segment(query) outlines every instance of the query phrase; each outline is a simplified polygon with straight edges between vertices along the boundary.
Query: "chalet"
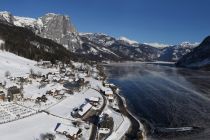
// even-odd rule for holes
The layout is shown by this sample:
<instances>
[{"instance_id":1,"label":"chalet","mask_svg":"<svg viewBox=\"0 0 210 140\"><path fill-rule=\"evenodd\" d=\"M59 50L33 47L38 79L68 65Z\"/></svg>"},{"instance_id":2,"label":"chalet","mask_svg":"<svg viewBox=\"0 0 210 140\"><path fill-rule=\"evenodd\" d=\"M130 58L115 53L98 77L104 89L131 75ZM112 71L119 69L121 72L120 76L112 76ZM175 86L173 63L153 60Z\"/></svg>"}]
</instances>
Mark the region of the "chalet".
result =
<instances>
[{"instance_id":1,"label":"chalet","mask_svg":"<svg viewBox=\"0 0 210 140\"><path fill-rule=\"evenodd\" d=\"M80 84L78 82L74 81L72 82L68 82L64 83L64 87L73 91L79 91L80 89Z\"/></svg>"},{"instance_id":2,"label":"chalet","mask_svg":"<svg viewBox=\"0 0 210 140\"><path fill-rule=\"evenodd\" d=\"M54 96L61 95L60 92L62 90L57 89L53 89L51 90L48 92L46 93L50 93L48 94Z\"/></svg>"},{"instance_id":3,"label":"chalet","mask_svg":"<svg viewBox=\"0 0 210 140\"><path fill-rule=\"evenodd\" d=\"M48 79L43 78L40 82L41 83L45 84L49 84L50 82L50 80Z\"/></svg>"},{"instance_id":4,"label":"chalet","mask_svg":"<svg viewBox=\"0 0 210 140\"><path fill-rule=\"evenodd\" d=\"M8 89L7 97L9 102L10 101L18 101L22 99L23 98L23 94L22 94L20 89L15 86L11 87Z\"/></svg>"},{"instance_id":5,"label":"chalet","mask_svg":"<svg viewBox=\"0 0 210 140\"><path fill-rule=\"evenodd\" d=\"M108 134L112 131L110 130L114 128L113 127L114 122L113 124L113 118L109 117L109 115L105 113L101 114L103 115L100 115L99 123L98 127L99 125L99 132L103 134Z\"/></svg>"},{"instance_id":6,"label":"chalet","mask_svg":"<svg viewBox=\"0 0 210 140\"><path fill-rule=\"evenodd\" d=\"M54 76L53 75L52 80L53 82L57 82L60 81L60 77Z\"/></svg>"},{"instance_id":7,"label":"chalet","mask_svg":"<svg viewBox=\"0 0 210 140\"><path fill-rule=\"evenodd\" d=\"M5 95L3 91L0 91L0 101L4 101L5 99Z\"/></svg>"},{"instance_id":8,"label":"chalet","mask_svg":"<svg viewBox=\"0 0 210 140\"><path fill-rule=\"evenodd\" d=\"M92 107L93 106L89 103L85 103L81 105L79 109L78 114L81 118L82 117L86 114L87 114L87 113Z\"/></svg>"},{"instance_id":9,"label":"chalet","mask_svg":"<svg viewBox=\"0 0 210 140\"><path fill-rule=\"evenodd\" d=\"M106 88L104 91L105 96L107 97L110 102L112 102L114 100L114 96L113 92L110 88Z\"/></svg>"},{"instance_id":10,"label":"chalet","mask_svg":"<svg viewBox=\"0 0 210 140\"><path fill-rule=\"evenodd\" d=\"M42 61L37 62L37 66L41 66L49 68L50 67L52 67L52 63L49 61L44 61L40 60Z\"/></svg>"},{"instance_id":11,"label":"chalet","mask_svg":"<svg viewBox=\"0 0 210 140\"><path fill-rule=\"evenodd\" d=\"M89 103L87 102L83 104L79 107L74 108L72 112L71 111L71 116L74 117L78 117L83 118L81 117L86 116L84 115L88 113L88 112L92 107L93 106Z\"/></svg>"},{"instance_id":12,"label":"chalet","mask_svg":"<svg viewBox=\"0 0 210 140\"><path fill-rule=\"evenodd\" d=\"M73 91L68 89L69 90L65 90L65 93L68 94L73 95L75 93Z\"/></svg>"},{"instance_id":13,"label":"chalet","mask_svg":"<svg viewBox=\"0 0 210 140\"><path fill-rule=\"evenodd\" d=\"M66 70L65 76L71 76L72 72L68 70L67 72Z\"/></svg>"},{"instance_id":14,"label":"chalet","mask_svg":"<svg viewBox=\"0 0 210 140\"><path fill-rule=\"evenodd\" d=\"M66 69L64 68L60 68L60 73L65 73L66 71Z\"/></svg>"},{"instance_id":15,"label":"chalet","mask_svg":"<svg viewBox=\"0 0 210 140\"><path fill-rule=\"evenodd\" d=\"M87 98L86 101L88 101L91 105L96 106L99 104L99 97L89 97L91 98Z\"/></svg>"},{"instance_id":16,"label":"chalet","mask_svg":"<svg viewBox=\"0 0 210 140\"><path fill-rule=\"evenodd\" d=\"M82 130L81 129L71 126L59 123L56 125L56 129L55 127L54 131L59 134L64 135L68 138L72 139L76 139L82 135L81 131L82 133Z\"/></svg>"},{"instance_id":17,"label":"chalet","mask_svg":"<svg viewBox=\"0 0 210 140\"><path fill-rule=\"evenodd\" d=\"M42 95L41 97L37 97L36 99L36 103L45 102L47 101L47 99L46 95Z\"/></svg>"},{"instance_id":18,"label":"chalet","mask_svg":"<svg viewBox=\"0 0 210 140\"><path fill-rule=\"evenodd\" d=\"M106 87L109 87L111 85L108 83L104 83L105 88Z\"/></svg>"},{"instance_id":19,"label":"chalet","mask_svg":"<svg viewBox=\"0 0 210 140\"><path fill-rule=\"evenodd\" d=\"M83 85L85 83L85 79L83 78L79 78L77 82L79 85Z\"/></svg>"},{"instance_id":20,"label":"chalet","mask_svg":"<svg viewBox=\"0 0 210 140\"><path fill-rule=\"evenodd\" d=\"M0 88L3 88L4 87L2 82L0 82Z\"/></svg>"},{"instance_id":21,"label":"chalet","mask_svg":"<svg viewBox=\"0 0 210 140\"><path fill-rule=\"evenodd\" d=\"M22 77L16 77L17 82L24 83L28 83L29 81L28 77L26 76Z\"/></svg>"}]
</instances>

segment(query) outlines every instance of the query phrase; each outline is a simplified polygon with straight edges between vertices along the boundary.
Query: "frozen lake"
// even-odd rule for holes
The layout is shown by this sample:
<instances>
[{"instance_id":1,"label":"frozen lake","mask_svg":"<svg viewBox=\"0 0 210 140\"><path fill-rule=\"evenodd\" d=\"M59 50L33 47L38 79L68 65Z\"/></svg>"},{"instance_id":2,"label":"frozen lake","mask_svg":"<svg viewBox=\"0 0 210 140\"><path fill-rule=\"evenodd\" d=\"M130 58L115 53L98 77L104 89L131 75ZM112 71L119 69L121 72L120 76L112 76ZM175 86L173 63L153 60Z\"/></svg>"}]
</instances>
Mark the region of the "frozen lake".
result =
<instances>
[{"instance_id":1,"label":"frozen lake","mask_svg":"<svg viewBox=\"0 0 210 140\"><path fill-rule=\"evenodd\" d=\"M210 77L210 72L177 68L167 64L161 65L156 64L134 63L122 63L120 64L116 64L106 65L106 72L108 76L110 82L116 85L121 89L121 93L126 99L129 108L139 119L144 121L148 128L148 133L149 137L156 139L161 137L161 139L169 139L173 138L180 139L188 139L189 137L192 139L210 139Z\"/></svg>"}]
</instances>

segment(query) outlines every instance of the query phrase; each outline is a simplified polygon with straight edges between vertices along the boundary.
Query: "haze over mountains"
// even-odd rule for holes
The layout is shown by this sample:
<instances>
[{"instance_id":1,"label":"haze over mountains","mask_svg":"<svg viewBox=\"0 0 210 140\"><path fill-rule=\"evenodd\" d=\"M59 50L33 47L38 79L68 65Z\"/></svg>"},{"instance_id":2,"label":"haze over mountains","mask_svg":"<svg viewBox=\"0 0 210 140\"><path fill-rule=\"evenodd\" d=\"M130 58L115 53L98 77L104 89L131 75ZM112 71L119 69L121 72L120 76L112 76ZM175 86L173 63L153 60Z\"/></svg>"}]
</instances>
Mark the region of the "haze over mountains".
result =
<instances>
[{"instance_id":1,"label":"haze over mountains","mask_svg":"<svg viewBox=\"0 0 210 140\"><path fill-rule=\"evenodd\" d=\"M125 60L156 61L177 61L185 55L189 53L196 47L200 44L197 43L192 44L188 42L184 42L180 44L167 46L167 45L155 43L140 43L136 41L131 40L125 37L115 38L111 36L101 33L79 33L68 16L58 14L50 13L36 19L32 18L15 16L8 12L0 12L0 20L10 25L27 28L33 32L40 37L52 40L68 49L70 52L78 54L83 54L90 57L95 58L99 60L112 60L116 61Z\"/></svg>"}]
</instances>

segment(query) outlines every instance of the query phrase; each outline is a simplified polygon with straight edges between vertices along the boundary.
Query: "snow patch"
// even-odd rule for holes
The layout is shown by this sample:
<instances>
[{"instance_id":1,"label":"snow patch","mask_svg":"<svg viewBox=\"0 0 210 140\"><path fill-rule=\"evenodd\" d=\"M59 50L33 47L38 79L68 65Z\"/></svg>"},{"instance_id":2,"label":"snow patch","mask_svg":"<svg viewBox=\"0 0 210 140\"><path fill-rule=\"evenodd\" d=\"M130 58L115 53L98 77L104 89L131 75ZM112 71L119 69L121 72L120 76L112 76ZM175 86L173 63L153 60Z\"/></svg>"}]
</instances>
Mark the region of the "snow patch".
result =
<instances>
[{"instance_id":1,"label":"snow patch","mask_svg":"<svg viewBox=\"0 0 210 140\"><path fill-rule=\"evenodd\" d=\"M138 44L138 42L133 40L131 40L125 37L120 37L118 40L124 41L132 45L133 44Z\"/></svg>"},{"instance_id":2,"label":"snow patch","mask_svg":"<svg viewBox=\"0 0 210 140\"><path fill-rule=\"evenodd\" d=\"M170 46L171 45L160 43L154 42L152 43L144 43L145 45L149 45L156 48L165 48Z\"/></svg>"},{"instance_id":3,"label":"snow patch","mask_svg":"<svg viewBox=\"0 0 210 140\"><path fill-rule=\"evenodd\" d=\"M5 42L5 41L0 39L0 46L6 43Z\"/></svg>"}]
</instances>

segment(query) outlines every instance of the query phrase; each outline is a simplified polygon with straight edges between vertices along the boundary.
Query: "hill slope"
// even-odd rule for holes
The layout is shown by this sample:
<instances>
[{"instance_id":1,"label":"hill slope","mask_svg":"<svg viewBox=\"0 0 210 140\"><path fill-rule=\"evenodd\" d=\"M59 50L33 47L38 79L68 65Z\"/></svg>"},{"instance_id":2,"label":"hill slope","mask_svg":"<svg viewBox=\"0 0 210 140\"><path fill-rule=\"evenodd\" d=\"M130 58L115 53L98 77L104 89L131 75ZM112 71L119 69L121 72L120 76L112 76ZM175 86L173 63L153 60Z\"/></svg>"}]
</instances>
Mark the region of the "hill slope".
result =
<instances>
[{"instance_id":1,"label":"hill slope","mask_svg":"<svg viewBox=\"0 0 210 140\"><path fill-rule=\"evenodd\" d=\"M42 38L33 33L31 30L24 28L15 26L4 22L0 22L0 37L5 43L1 48L5 50L13 53L33 60L37 60L37 61L41 59L50 61L55 62L55 60L60 60L64 62L68 62L71 59L78 59L75 55L71 53L65 48L61 45L52 41L52 40Z\"/></svg>"},{"instance_id":2,"label":"hill slope","mask_svg":"<svg viewBox=\"0 0 210 140\"><path fill-rule=\"evenodd\" d=\"M181 58L176 64L178 66L185 67L196 68L209 67L210 65L210 36L209 36L207 37L206 37L202 43L197 47L192 50L193 51L189 53Z\"/></svg>"}]
</instances>

